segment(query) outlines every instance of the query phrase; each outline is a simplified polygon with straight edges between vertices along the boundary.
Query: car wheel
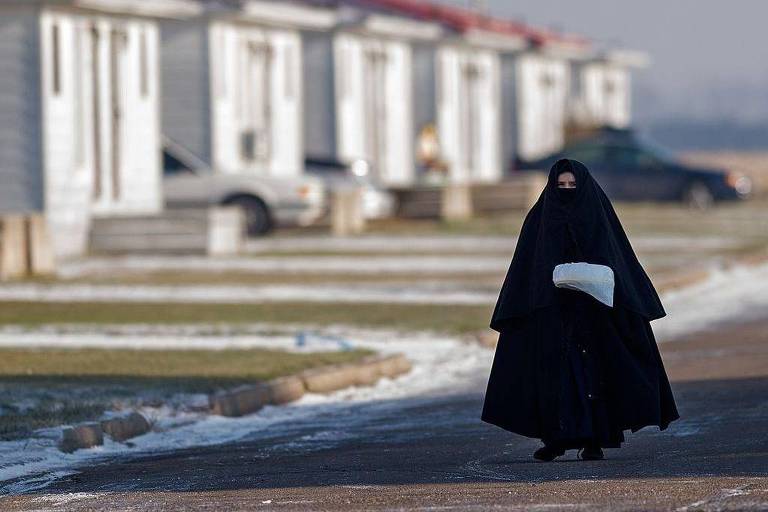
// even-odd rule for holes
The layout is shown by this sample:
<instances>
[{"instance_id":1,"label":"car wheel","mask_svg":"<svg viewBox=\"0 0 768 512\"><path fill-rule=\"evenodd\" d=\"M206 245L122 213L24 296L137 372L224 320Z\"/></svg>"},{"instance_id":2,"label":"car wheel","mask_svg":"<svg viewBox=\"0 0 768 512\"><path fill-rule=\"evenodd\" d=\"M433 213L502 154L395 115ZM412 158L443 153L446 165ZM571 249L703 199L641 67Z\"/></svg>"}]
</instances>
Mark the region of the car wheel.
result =
<instances>
[{"instance_id":1,"label":"car wheel","mask_svg":"<svg viewBox=\"0 0 768 512\"><path fill-rule=\"evenodd\" d=\"M692 208L702 210L710 208L714 202L714 195L708 186L700 182L694 182L687 187L683 198L685 203Z\"/></svg>"},{"instance_id":2,"label":"car wheel","mask_svg":"<svg viewBox=\"0 0 768 512\"><path fill-rule=\"evenodd\" d=\"M273 228L273 222L269 211L264 202L257 198L253 197L238 197L225 202L229 205L235 205L241 207L245 216L246 232L248 236L260 236L269 233Z\"/></svg>"}]
</instances>

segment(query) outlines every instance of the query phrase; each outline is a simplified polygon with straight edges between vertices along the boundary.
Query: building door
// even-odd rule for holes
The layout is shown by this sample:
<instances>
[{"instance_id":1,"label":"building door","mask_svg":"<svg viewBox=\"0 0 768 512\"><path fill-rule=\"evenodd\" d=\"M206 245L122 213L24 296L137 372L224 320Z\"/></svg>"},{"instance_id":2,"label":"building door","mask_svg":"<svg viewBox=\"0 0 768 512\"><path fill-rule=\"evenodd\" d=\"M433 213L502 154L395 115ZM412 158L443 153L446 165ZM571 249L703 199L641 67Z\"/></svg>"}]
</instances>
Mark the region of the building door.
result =
<instances>
[{"instance_id":1,"label":"building door","mask_svg":"<svg viewBox=\"0 0 768 512\"><path fill-rule=\"evenodd\" d=\"M381 180L386 175L387 157L387 132L388 124L386 91L387 77L387 56L385 51L377 46L371 46L364 51L364 68L363 72L364 88L363 94L364 112L364 117L365 151L366 157L371 165L375 175Z\"/></svg>"},{"instance_id":2,"label":"building door","mask_svg":"<svg viewBox=\"0 0 768 512\"><path fill-rule=\"evenodd\" d=\"M113 28L106 32L101 31L98 24L94 22L90 28L90 62L91 98L93 163L93 183L92 202L98 209L107 210L121 199L121 174L123 166L123 135L125 103L125 81L124 73L127 33L119 28ZM105 53L107 58L102 58Z\"/></svg>"},{"instance_id":3,"label":"building door","mask_svg":"<svg viewBox=\"0 0 768 512\"><path fill-rule=\"evenodd\" d=\"M95 203L101 202L104 188L102 177L103 173L102 136L102 129L101 84L100 43L100 35L98 26L95 23L90 26L90 43L89 54L91 65L90 73L91 81L91 93L90 98L91 102L92 124L93 128L91 132L92 137L93 159L93 178L92 201Z\"/></svg>"},{"instance_id":4,"label":"building door","mask_svg":"<svg viewBox=\"0 0 768 512\"><path fill-rule=\"evenodd\" d=\"M461 164L466 173L466 177L470 178L479 175L479 152L481 148L480 134L481 130L480 118L482 99L480 95L480 83L481 73L476 64L471 62L464 62L460 65L459 94L459 127L461 150Z\"/></svg>"},{"instance_id":5,"label":"building door","mask_svg":"<svg viewBox=\"0 0 768 512\"><path fill-rule=\"evenodd\" d=\"M248 163L267 164L271 157L271 82L272 50L270 46L263 42L248 40L243 47L242 66L240 77L241 110L242 120L240 138L241 158Z\"/></svg>"},{"instance_id":6,"label":"building door","mask_svg":"<svg viewBox=\"0 0 768 512\"><path fill-rule=\"evenodd\" d=\"M124 109L124 88L123 65L127 35L122 29L112 29L110 33L110 59L109 63L110 71L109 89L110 119L110 135L112 146L109 177L110 183L110 193L111 201L118 202L121 194L120 185L121 179L123 148L122 132Z\"/></svg>"}]
</instances>

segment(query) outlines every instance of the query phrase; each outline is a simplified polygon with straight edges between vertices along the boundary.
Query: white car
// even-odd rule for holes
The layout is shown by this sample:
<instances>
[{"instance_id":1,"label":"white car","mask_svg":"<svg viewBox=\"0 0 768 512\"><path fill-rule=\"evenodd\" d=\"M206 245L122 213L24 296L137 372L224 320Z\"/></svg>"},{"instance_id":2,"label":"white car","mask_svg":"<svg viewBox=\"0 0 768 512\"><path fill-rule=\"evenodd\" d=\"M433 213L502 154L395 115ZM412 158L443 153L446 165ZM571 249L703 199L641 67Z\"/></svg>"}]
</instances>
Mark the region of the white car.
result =
<instances>
[{"instance_id":1,"label":"white car","mask_svg":"<svg viewBox=\"0 0 768 512\"><path fill-rule=\"evenodd\" d=\"M266 234L275 227L311 225L324 214L326 195L323 181L315 177L278 178L244 174L235 174L215 172L196 162L190 156L166 147L163 152L164 174L163 184L166 207L206 207L210 205L236 205L241 207L245 213L248 235L255 236Z\"/></svg>"},{"instance_id":2,"label":"white car","mask_svg":"<svg viewBox=\"0 0 768 512\"><path fill-rule=\"evenodd\" d=\"M390 217L394 215L396 205L394 195L376 183L371 176L370 164L364 160L356 160L349 164L345 164L335 159L311 157L306 157L305 162L305 171L310 175L315 176L323 180L326 190L330 191L352 187L359 187L362 191L362 204L363 216L367 219L377 219Z\"/></svg>"}]
</instances>

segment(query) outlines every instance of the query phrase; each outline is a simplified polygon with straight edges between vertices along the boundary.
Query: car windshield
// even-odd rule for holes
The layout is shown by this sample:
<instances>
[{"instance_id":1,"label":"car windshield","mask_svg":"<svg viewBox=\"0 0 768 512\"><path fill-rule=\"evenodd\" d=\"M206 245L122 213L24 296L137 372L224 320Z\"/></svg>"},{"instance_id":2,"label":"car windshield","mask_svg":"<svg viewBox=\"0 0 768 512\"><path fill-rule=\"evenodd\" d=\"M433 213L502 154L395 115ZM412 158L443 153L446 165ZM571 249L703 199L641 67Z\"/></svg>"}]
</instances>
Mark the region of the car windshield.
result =
<instances>
[{"instance_id":1,"label":"car windshield","mask_svg":"<svg viewBox=\"0 0 768 512\"><path fill-rule=\"evenodd\" d=\"M637 135L638 142L638 146L643 148L648 152L654 155L655 157L663 162L670 163L677 162L679 159L675 152L665 147L647 135Z\"/></svg>"}]
</instances>

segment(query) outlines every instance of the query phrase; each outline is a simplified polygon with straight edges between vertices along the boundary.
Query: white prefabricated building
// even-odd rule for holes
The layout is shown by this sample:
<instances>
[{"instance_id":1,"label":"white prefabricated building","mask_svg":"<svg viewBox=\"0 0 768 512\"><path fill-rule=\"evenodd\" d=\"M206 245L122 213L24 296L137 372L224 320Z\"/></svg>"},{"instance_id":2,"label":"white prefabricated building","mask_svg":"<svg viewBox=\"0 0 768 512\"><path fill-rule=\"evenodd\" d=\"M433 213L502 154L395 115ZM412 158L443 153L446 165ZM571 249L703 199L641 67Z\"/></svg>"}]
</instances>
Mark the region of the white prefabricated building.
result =
<instances>
[{"instance_id":1,"label":"white prefabricated building","mask_svg":"<svg viewBox=\"0 0 768 512\"><path fill-rule=\"evenodd\" d=\"M156 1L68 0L31 2L0 1L0 109L0 212L45 212L55 256L62 257L78 255L86 250L91 217L96 216L155 213L162 209L160 149L159 18L188 16L195 11L195 5L181 0Z\"/></svg>"},{"instance_id":2,"label":"white prefabricated building","mask_svg":"<svg viewBox=\"0 0 768 512\"><path fill-rule=\"evenodd\" d=\"M295 3L253 0L236 3L206 3L204 12L194 20L170 21L162 24L163 77L164 81L163 132L173 143L181 145L216 172L250 174L263 176L288 177L300 175L304 168L304 88L309 86L303 72L302 30L330 30L335 21L334 11Z\"/></svg>"}]
</instances>

